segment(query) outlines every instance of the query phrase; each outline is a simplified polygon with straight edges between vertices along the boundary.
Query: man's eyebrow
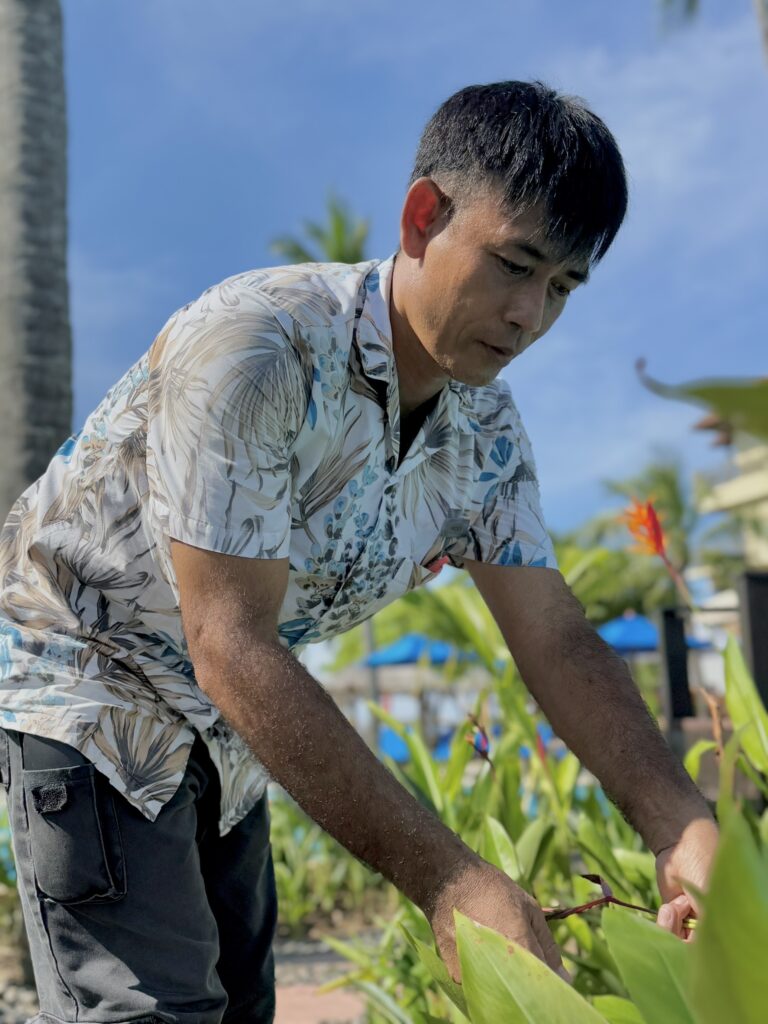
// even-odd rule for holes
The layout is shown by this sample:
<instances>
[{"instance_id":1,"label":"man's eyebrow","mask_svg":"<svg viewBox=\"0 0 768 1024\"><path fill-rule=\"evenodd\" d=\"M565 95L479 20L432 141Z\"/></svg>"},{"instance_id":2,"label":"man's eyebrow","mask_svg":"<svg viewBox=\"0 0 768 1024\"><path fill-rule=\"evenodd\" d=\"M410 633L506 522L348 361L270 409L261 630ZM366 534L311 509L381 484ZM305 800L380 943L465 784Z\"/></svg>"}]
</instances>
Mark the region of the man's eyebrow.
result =
<instances>
[{"instance_id":1,"label":"man's eyebrow","mask_svg":"<svg viewBox=\"0 0 768 1024\"><path fill-rule=\"evenodd\" d=\"M533 245L527 242L521 241L511 243L517 248L526 253L526 254L540 262L557 262L546 255ZM570 269L565 272L567 276L581 284L586 283L589 279L589 271L585 272L573 269Z\"/></svg>"}]
</instances>

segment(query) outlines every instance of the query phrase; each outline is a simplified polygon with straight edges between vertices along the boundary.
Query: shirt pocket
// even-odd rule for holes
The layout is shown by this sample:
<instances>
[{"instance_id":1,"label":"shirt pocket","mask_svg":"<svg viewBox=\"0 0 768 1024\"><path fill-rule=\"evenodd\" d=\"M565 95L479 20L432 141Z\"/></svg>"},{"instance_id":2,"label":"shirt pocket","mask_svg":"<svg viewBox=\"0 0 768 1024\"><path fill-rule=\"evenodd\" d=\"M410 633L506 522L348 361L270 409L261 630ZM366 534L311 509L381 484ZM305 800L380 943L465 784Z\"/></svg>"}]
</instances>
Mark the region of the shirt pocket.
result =
<instances>
[{"instance_id":1,"label":"shirt pocket","mask_svg":"<svg viewBox=\"0 0 768 1024\"><path fill-rule=\"evenodd\" d=\"M105 903L120 900L126 893L126 877L123 848L111 788L107 779L99 774L91 762L67 767L48 769L23 769L23 786L29 826L33 866L38 890L44 898L62 904Z\"/></svg>"}]
</instances>

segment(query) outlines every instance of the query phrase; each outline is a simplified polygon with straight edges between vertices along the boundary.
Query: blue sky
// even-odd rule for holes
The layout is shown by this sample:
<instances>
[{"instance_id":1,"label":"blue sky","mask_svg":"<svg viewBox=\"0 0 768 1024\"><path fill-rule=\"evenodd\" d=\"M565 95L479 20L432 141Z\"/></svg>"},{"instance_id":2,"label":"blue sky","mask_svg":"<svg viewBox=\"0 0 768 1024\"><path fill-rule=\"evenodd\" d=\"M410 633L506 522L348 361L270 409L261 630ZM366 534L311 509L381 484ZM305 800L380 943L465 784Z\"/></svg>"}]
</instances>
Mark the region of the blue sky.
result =
<instances>
[{"instance_id":1,"label":"blue sky","mask_svg":"<svg viewBox=\"0 0 768 1024\"><path fill-rule=\"evenodd\" d=\"M70 277L75 354L75 427L115 381L143 353L169 315L213 283L242 270L280 262L268 244L277 235L299 231L304 218L322 219L331 188L372 224L368 255L385 257L395 249L400 208L420 130L440 102L463 85L509 78L537 78L584 99L615 131L632 180L630 214L613 248L551 332L505 370L533 443L547 521L554 530L569 529L607 505L599 481L634 473L663 446L679 452L690 470L720 467L726 456L690 427L701 414L696 408L658 399L638 384L633 362L643 355L652 375L670 383L711 375L766 374L765 281L768 264L768 131L768 67L762 59L751 0L703 0L701 16L690 26L665 30L657 2L490 0L374 4L313 0L63 0L69 121Z\"/></svg>"}]
</instances>

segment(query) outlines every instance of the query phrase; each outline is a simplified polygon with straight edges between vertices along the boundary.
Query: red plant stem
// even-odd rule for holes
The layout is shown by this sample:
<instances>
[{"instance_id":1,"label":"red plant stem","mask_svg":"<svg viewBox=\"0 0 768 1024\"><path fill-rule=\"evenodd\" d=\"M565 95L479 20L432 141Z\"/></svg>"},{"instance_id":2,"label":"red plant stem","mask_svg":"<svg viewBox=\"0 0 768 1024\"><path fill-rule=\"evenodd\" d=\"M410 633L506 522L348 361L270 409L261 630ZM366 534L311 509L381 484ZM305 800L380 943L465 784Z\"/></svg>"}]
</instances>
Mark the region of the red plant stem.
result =
<instances>
[{"instance_id":1,"label":"red plant stem","mask_svg":"<svg viewBox=\"0 0 768 1024\"><path fill-rule=\"evenodd\" d=\"M657 912L649 908L632 904L618 899L612 896L610 897L604 896L579 906L555 911L544 912L546 920L563 919L574 914L579 914L600 905L611 904L622 906L626 908L635 910L650 914L655 917Z\"/></svg>"},{"instance_id":2,"label":"red plant stem","mask_svg":"<svg viewBox=\"0 0 768 1024\"><path fill-rule=\"evenodd\" d=\"M664 563L684 603L690 611L695 611L695 608L692 596L680 572L670 561L665 553L659 551L659 555Z\"/></svg>"}]
</instances>

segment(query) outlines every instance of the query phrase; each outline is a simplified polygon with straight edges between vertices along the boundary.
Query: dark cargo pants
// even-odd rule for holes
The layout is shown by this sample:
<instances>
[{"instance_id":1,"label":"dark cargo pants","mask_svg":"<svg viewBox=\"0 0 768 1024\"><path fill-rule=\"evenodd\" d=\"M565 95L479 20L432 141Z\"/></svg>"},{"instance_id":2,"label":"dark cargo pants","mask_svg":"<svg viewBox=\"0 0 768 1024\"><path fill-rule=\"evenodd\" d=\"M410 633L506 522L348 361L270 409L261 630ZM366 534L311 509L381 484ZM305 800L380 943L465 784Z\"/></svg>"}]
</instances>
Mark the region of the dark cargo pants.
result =
<instances>
[{"instance_id":1,"label":"dark cargo pants","mask_svg":"<svg viewBox=\"0 0 768 1024\"><path fill-rule=\"evenodd\" d=\"M65 1022L219 1024L271 1024L274 1017L274 967L272 947L277 908L269 832L270 819L266 794L249 814L223 838L218 835L219 787L217 775L202 739L197 735L182 784L153 823L141 814L76 749L59 742L0 728L0 782L6 790L20 896L39 996L41 1024Z\"/></svg>"}]
</instances>

